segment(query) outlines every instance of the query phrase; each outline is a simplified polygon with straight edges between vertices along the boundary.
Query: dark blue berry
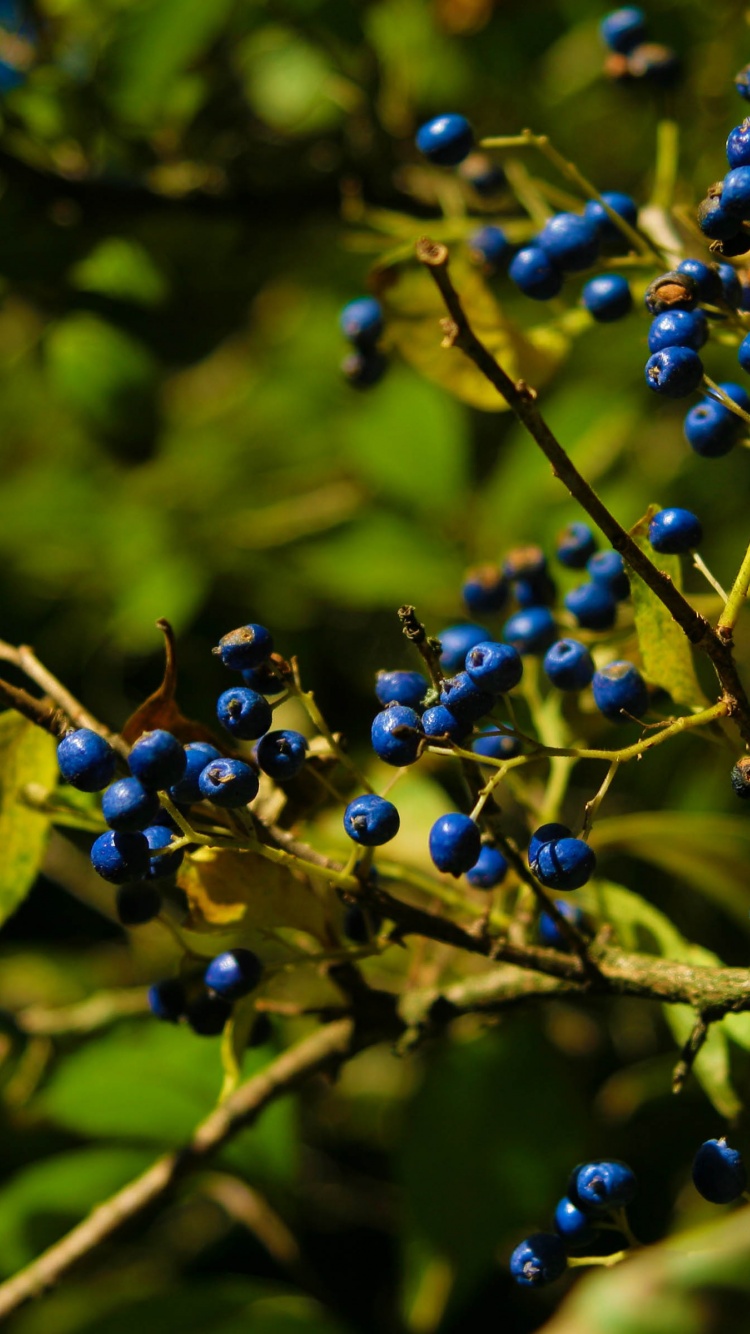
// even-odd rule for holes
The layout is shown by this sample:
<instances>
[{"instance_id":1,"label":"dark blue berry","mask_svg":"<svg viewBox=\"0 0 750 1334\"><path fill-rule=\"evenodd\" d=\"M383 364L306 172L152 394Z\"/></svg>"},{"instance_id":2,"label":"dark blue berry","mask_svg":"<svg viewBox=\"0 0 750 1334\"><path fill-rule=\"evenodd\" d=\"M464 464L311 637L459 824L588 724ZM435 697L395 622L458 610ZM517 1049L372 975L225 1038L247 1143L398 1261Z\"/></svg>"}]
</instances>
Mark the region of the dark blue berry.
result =
<instances>
[{"instance_id":1,"label":"dark blue berry","mask_svg":"<svg viewBox=\"0 0 750 1334\"><path fill-rule=\"evenodd\" d=\"M143 833L136 831L107 831L94 841L90 854L93 867L101 877L113 884L121 884L145 878L149 867L149 846Z\"/></svg>"},{"instance_id":2,"label":"dark blue berry","mask_svg":"<svg viewBox=\"0 0 750 1334\"><path fill-rule=\"evenodd\" d=\"M527 852L528 861L530 866L537 860L540 849L545 844L558 839L571 838L571 830L566 826L558 822L548 822L537 829L531 837Z\"/></svg>"},{"instance_id":3,"label":"dark blue berry","mask_svg":"<svg viewBox=\"0 0 750 1334\"><path fill-rule=\"evenodd\" d=\"M400 827L400 819L398 811L394 805L383 797L372 794L365 794L354 799L347 805L343 819L344 827L347 834L354 842L367 847L381 846L395 837Z\"/></svg>"},{"instance_id":4,"label":"dark blue berry","mask_svg":"<svg viewBox=\"0 0 750 1334\"><path fill-rule=\"evenodd\" d=\"M257 955L248 949L236 948L215 956L206 969L204 976L204 982L207 989L226 1001L234 1001L248 994L257 987L262 975L262 965Z\"/></svg>"},{"instance_id":5,"label":"dark blue berry","mask_svg":"<svg viewBox=\"0 0 750 1334\"><path fill-rule=\"evenodd\" d=\"M468 725L489 713L493 708L495 701L493 695L481 687L468 672L463 671L452 677L444 679L439 695L440 704L449 709L458 720Z\"/></svg>"},{"instance_id":6,"label":"dark blue berry","mask_svg":"<svg viewBox=\"0 0 750 1334\"><path fill-rule=\"evenodd\" d=\"M677 308L691 311L698 302L698 286L691 274L682 270L673 270L660 275L649 283L644 299L647 310L653 315L657 315L666 310Z\"/></svg>"},{"instance_id":7,"label":"dark blue berry","mask_svg":"<svg viewBox=\"0 0 750 1334\"><path fill-rule=\"evenodd\" d=\"M727 1204L740 1197L747 1187L747 1174L739 1151L731 1149L724 1138L719 1139L710 1139L702 1144L695 1155L692 1171L693 1181L698 1191L707 1201L718 1204Z\"/></svg>"},{"instance_id":8,"label":"dark blue berry","mask_svg":"<svg viewBox=\"0 0 750 1334\"><path fill-rule=\"evenodd\" d=\"M583 214L596 225L600 238L607 241L624 241L624 234L611 218L599 200L591 199L586 202ZM631 197L621 192L602 192L601 199L607 203L611 209L633 227L637 225L637 205Z\"/></svg>"},{"instance_id":9,"label":"dark blue berry","mask_svg":"<svg viewBox=\"0 0 750 1334\"><path fill-rule=\"evenodd\" d=\"M699 300L712 305L717 305L724 299L720 277L715 266L693 258L687 258L678 264L677 271L689 275L696 283Z\"/></svg>"},{"instance_id":10,"label":"dark blue berry","mask_svg":"<svg viewBox=\"0 0 750 1334\"><path fill-rule=\"evenodd\" d=\"M556 638L556 628L554 619L548 608L537 606L518 612L506 621L502 630L502 637L504 641L514 646L521 655L543 654Z\"/></svg>"},{"instance_id":11,"label":"dark blue berry","mask_svg":"<svg viewBox=\"0 0 750 1334\"><path fill-rule=\"evenodd\" d=\"M645 369L646 382L650 389L662 395L673 398L683 397L697 389L703 378L703 366L700 358L694 350L688 347L673 346L665 348L649 357Z\"/></svg>"},{"instance_id":12,"label":"dark blue berry","mask_svg":"<svg viewBox=\"0 0 750 1334\"><path fill-rule=\"evenodd\" d=\"M594 873L596 866L596 858L594 852L583 840L570 837L564 837L543 843L531 868L542 884L551 889L559 891L573 890L584 886Z\"/></svg>"},{"instance_id":13,"label":"dark blue berry","mask_svg":"<svg viewBox=\"0 0 750 1334\"><path fill-rule=\"evenodd\" d=\"M542 912L539 917L538 928L538 937L540 945L565 952L571 949L570 943L558 926L554 918L548 912ZM580 930L584 922L584 915L582 909L577 905L564 900L555 900L555 905L559 912L575 927Z\"/></svg>"},{"instance_id":14,"label":"dark blue berry","mask_svg":"<svg viewBox=\"0 0 750 1334\"><path fill-rule=\"evenodd\" d=\"M439 818L432 826L429 837L429 853L437 869L458 876L470 870L477 862L481 849L481 842L479 828L471 818L459 813L449 813Z\"/></svg>"},{"instance_id":15,"label":"dark blue berry","mask_svg":"<svg viewBox=\"0 0 750 1334\"><path fill-rule=\"evenodd\" d=\"M462 593L463 600L469 612L474 614L500 611L504 607L509 595L508 585L501 569L496 565L487 564L469 569L464 578Z\"/></svg>"},{"instance_id":16,"label":"dark blue berry","mask_svg":"<svg viewBox=\"0 0 750 1334\"><path fill-rule=\"evenodd\" d=\"M502 760L512 759L521 754L522 744L518 737L508 733L500 733L490 724L472 743L471 748L474 753L491 759Z\"/></svg>"},{"instance_id":17,"label":"dark blue berry","mask_svg":"<svg viewBox=\"0 0 750 1334\"><path fill-rule=\"evenodd\" d=\"M130 777L117 780L102 795L102 813L108 825L114 830L138 830L155 821L160 809L159 797L156 792L145 787L138 778Z\"/></svg>"},{"instance_id":18,"label":"dark blue berry","mask_svg":"<svg viewBox=\"0 0 750 1334\"><path fill-rule=\"evenodd\" d=\"M176 737L166 730L157 729L142 734L132 747L129 757L129 764L132 774L139 779L144 786L157 790L165 790L176 784L184 774L186 763L185 750Z\"/></svg>"},{"instance_id":19,"label":"dark blue berry","mask_svg":"<svg viewBox=\"0 0 750 1334\"><path fill-rule=\"evenodd\" d=\"M568 568L579 569L585 567L587 562L594 554L597 548L597 543L593 533L587 524L579 521L573 521L558 534L556 542L556 555L561 564Z\"/></svg>"},{"instance_id":20,"label":"dark blue berry","mask_svg":"<svg viewBox=\"0 0 750 1334\"><path fill-rule=\"evenodd\" d=\"M604 17L600 25L600 32L603 40L609 48L619 54L627 55L646 39L646 22L643 10L633 5L615 10Z\"/></svg>"},{"instance_id":21,"label":"dark blue berry","mask_svg":"<svg viewBox=\"0 0 750 1334\"><path fill-rule=\"evenodd\" d=\"M554 1214L554 1225L558 1234L566 1245L573 1247L586 1246L591 1244L596 1236L596 1229L592 1224L590 1216L576 1206L568 1196L564 1196L559 1201Z\"/></svg>"},{"instance_id":22,"label":"dark blue berry","mask_svg":"<svg viewBox=\"0 0 750 1334\"><path fill-rule=\"evenodd\" d=\"M714 243L712 249L715 253L727 258L733 258L747 254L750 249L750 230L744 225L735 235Z\"/></svg>"},{"instance_id":23,"label":"dark blue berry","mask_svg":"<svg viewBox=\"0 0 750 1334\"><path fill-rule=\"evenodd\" d=\"M746 118L740 125L733 128L729 133L726 144L726 150L727 158L730 168L737 168L750 165L750 118Z\"/></svg>"},{"instance_id":24,"label":"dark blue berry","mask_svg":"<svg viewBox=\"0 0 750 1334\"><path fill-rule=\"evenodd\" d=\"M474 136L470 123L460 114L444 114L427 122L420 127L416 136L416 145L419 151L433 163L443 166L456 166L466 158L474 146Z\"/></svg>"},{"instance_id":25,"label":"dark blue berry","mask_svg":"<svg viewBox=\"0 0 750 1334\"><path fill-rule=\"evenodd\" d=\"M244 684L256 692L269 697L275 696L284 692L285 688L284 682L273 668L269 661L260 664L257 668L243 669L241 673Z\"/></svg>"},{"instance_id":26,"label":"dark blue berry","mask_svg":"<svg viewBox=\"0 0 750 1334\"><path fill-rule=\"evenodd\" d=\"M466 878L474 888L485 889L491 889L503 882L508 870L508 862L499 849L490 844L485 844L481 848L477 861L466 873Z\"/></svg>"},{"instance_id":27,"label":"dark blue berry","mask_svg":"<svg viewBox=\"0 0 750 1334\"><path fill-rule=\"evenodd\" d=\"M374 717L371 730L371 738L373 749L378 756L387 763L398 767L414 763L418 756L424 733L419 716L414 710L401 705L391 705Z\"/></svg>"},{"instance_id":28,"label":"dark blue berry","mask_svg":"<svg viewBox=\"0 0 750 1334\"><path fill-rule=\"evenodd\" d=\"M619 552L610 549L598 553L591 557L586 565L586 570L593 582L606 584L615 600L622 601L630 595L630 586L623 559Z\"/></svg>"},{"instance_id":29,"label":"dark blue berry","mask_svg":"<svg viewBox=\"0 0 750 1334\"><path fill-rule=\"evenodd\" d=\"M232 1007L230 1002L215 994L207 992L201 992L196 996L191 998L186 1007L185 1016L190 1027L196 1035L211 1037L221 1034L232 1013Z\"/></svg>"},{"instance_id":30,"label":"dark blue berry","mask_svg":"<svg viewBox=\"0 0 750 1334\"><path fill-rule=\"evenodd\" d=\"M270 632L262 625L249 623L223 635L214 652L221 657L222 663L230 669L240 671L256 668L273 652L274 644Z\"/></svg>"},{"instance_id":31,"label":"dark blue berry","mask_svg":"<svg viewBox=\"0 0 750 1334\"><path fill-rule=\"evenodd\" d=\"M244 686L237 686L222 693L217 701L216 710L219 721L229 733L237 739L252 740L262 737L270 728L273 717L272 710L265 697Z\"/></svg>"},{"instance_id":32,"label":"dark blue berry","mask_svg":"<svg viewBox=\"0 0 750 1334\"><path fill-rule=\"evenodd\" d=\"M540 246L532 245L519 250L510 263L508 272L510 277L524 295L539 300L547 300L559 294L563 284L563 275L560 269Z\"/></svg>"},{"instance_id":33,"label":"dark blue berry","mask_svg":"<svg viewBox=\"0 0 750 1334\"><path fill-rule=\"evenodd\" d=\"M738 361L743 370L750 373L750 334L745 336L738 349Z\"/></svg>"},{"instance_id":34,"label":"dark blue berry","mask_svg":"<svg viewBox=\"0 0 750 1334\"><path fill-rule=\"evenodd\" d=\"M740 96L746 100L750 100L750 66L744 66L735 77L735 87Z\"/></svg>"},{"instance_id":35,"label":"dark blue berry","mask_svg":"<svg viewBox=\"0 0 750 1334\"><path fill-rule=\"evenodd\" d=\"M221 758L210 762L201 772L199 779L199 789L202 797L219 806L231 808L244 806L255 798L258 792L259 784L257 776L253 769L242 761L234 759Z\"/></svg>"},{"instance_id":36,"label":"dark blue berry","mask_svg":"<svg viewBox=\"0 0 750 1334\"><path fill-rule=\"evenodd\" d=\"M718 387L739 407L745 412L750 412L750 395L745 387L735 382L722 382L718 382ZM742 419L734 412L733 416L742 423ZM710 391L709 392L709 397L713 397ZM727 412L732 410L727 408Z\"/></svg>"},{"instance_id":37,"label":"dark blue berry","mask_svg":"<svg viewBox=\"0 0 750 1334\"><path fill-rule=\"evenodd\" d=\"M370 907L364 908L358 904L350 904L346 909L343 920L343 931L345 936L354 943L361 944L367 944L379 933L382 922L382 916Z\"/></svg>"},{"instance_id":38,"label":"dark blue berry","mask_svg":"<svg viewBox=\"0 0 750 1334\"><path fill-rule=\"evenodd\" d=\"M616 321L628 314L633 304L632 294L626 277L613 273L596 276L588 281L582 290L581 299L583 305L597 322L607 323Z\"/></svg>"},{"instance_id":39,"label":"dark blue berry","mask_svg":"<svg viewBox=\"0 0 750 1334\"><path fill-rule=\"evenodd\" d=\"M152 825L143 830L151 854L147 879L152 880L162 879L175 873L179 868L184 858L185 848L179 848L172 852L162 852L162 855L154 856L154 852L169 848L173 840L173 832L167 825Z\"/></svg>"},{"instance_id":40,"label":"dark blue berry","mask_svg":"<svg viewBox=\"0 0 750 1334\"><path fill-rule=\"evenodd\" d=\"M717 263L717 271L721 280L724 301L732 309L740 308L742 299L742 287L736 271L732 265L724 263Z\"/></svg>"},{"instance_id":41,"label":"dark blue berry","mask_svg":"<svg viewBox=\"0 0 750 1334\"><path fill-rule=\"evenodd\" d=\"M598 228L595 222L585 216L574 213L558 213L546 222L535 242L544 251L558 268L563 271L578 271L590 267L594 262L598 254L600 241Z\"/></svg>"},{"instance_id":42,"label":"dark blue berry","mask_svg":"<svg viewBox=\"0 0 750 1334\"><path fill-rule=\"evenodd\" d=\"M366 296L351 300L342 310L340 316L340 327L344 335L362 349L368 349L374 345L383 330L383 315L381 305L374 297Z\"/></svg>"},{"instance_id":43,"label":"dark blue berry","mask_svg":"<svg viewBox=\"0 0 750 1334\"><path fill-rule=\"evenodd\" d=\"M471 154L460 163L458 173L461 178L465 181L482 197L490 197L498 193L505 184L506 179L504 171L485 154L477 152Z\"/></svg>"},{"instance_id":44,"label":"dark blue berry","mask_svg":"<svg viewBox=\"0 0 750 1334\"><path fill-rule=\"evenodd\" d=\"M446 736L451 740L459 743L466 737L471 725L456 717L449 708L442 705L437 705L425 710L421 720L425 736L432 738L441 738Z\"/></svg>"},{"instance_id":45,"label":"dark blue berry","mask_svg":"<svg viewBox=\"0 0 750 1334\"><path fill-rule=\"evenodd\" d=\"M512 246L504 232L498 227L494 225L488 225L471 234L468 239L467 244L473 258L491 272L496 271L508 258L512 251Z\"/></svg>"},{"instance_id":46,"label":"dark blue berry","mask_svg":"<svg viewBox=\"0 0 750 1334\"><path fill-rule=\"evenodd\" d=\"M693 451L704 457L720 457L731 451L741 436L743 428L741 420L725 406L714 400L708 400L691 408L686 416L684 424L684 434Z\"/></svg>"},{"instance_id":47,"label":"dark blue berry","mask_svg":"<svg viewBox=\"0 0 750 1334\"><path fill-rule=\"evenodd\" d=\"M428 689L428 682L422 674L416 671L395 670L393 671L379 671L376 678L375 693L378 701L384 706L394 702L416 710L420 708L423 699Z\"/></svg>"},{"instance_id":48,"label":"dark blue berry","mask_svg":"<svg viewBox=\"0 0 750 1334\"><path fill-rule=\"evenodd\" d=\"M170 798L179 805L189 805L202 799L198 781L200 774L210 761L221 758L219 750L211 744L204 742L190 742L185 747L185 768L182 778L168 790Z\"/></svg>"},{"instance_id":49,"label":"dark blue berry","mask_svg":"<svg viewBox=\"0 0 750 1334\"><path fill-rule=\"evenodd\" d=\"M503 694L512 689L520 682L523 674L523 663L517 649L511 645L487 640L476 645L467 653L465 662L466 672L477 687L495 694Z\"/></svg>"},{"instance_id":50,"label":"dark blue berry","mask_svg":"<svg viewBox=\"0 0 750 1334\"><path fill-rule=\"evenodd\" d=\"M341 373L350 386L356 389L368 389L381 381L388 367L388 362L386 357L376 349L354 350L344 358L340 365Z\"/></svg>"},{"instance_id":51,"label":"dark blue berry","mask_svg":"<svg viewBox=\"0 0 750 1334\"><path fill-rule=\"evenodd\" d=\"M520 1243L513 1252L510 1259L510 1271L516 1282L524 1286L544 1286L560 1278L567 1268L567 1258L562 1240L555 1234L536 1233L532 1235Z\"/></svg>"},{"instance_id":52,"label":"dark blue berry","mask_svg":"<svg viewBox=\"0 0 750 1334\"><path fill-rule=\"evenodd\" d=\"M546 556L540 547L533 545L514 548L506 556L503 562L503 572L511 582L514 595L522 608L553 605L556 598L556 589L553 581L548 573Z\"/></svg>"},{"instance_id":53,"label":"dark blue berry","mask_svg":"<svg viewBox=\"0 0 750 1334\"><path fill-rule=\"evenodd\" d=\"M297 775L304 766L308 749L308 743L305 737L299 732L289 729L266 732L259 741L255 752L257 761L261 769L272 778L279 782L289 781Z\"/></svg>"},{"instance_id":54,"label":"dark blue berry","mask_svg":"<svg viewBox=\"0 0 750 1334\"><path fill-rule=\"evenodd\" d=\"M491 639L491 632L483 626L472 623L454 625L447 627L440 632L438 636L441 647L440 662L445 671L450 673L460 670L464 665L466 654L476 644L485 640Z\"/></svg>"},{"instance_id":55,"label":"dark blue berry","mask_svg":"<svg viewBox=\"0 0 750 1334\"><path fill-rule=\"evenodd\" d=\"M594 630L604 630L613 627L616 617L616 601L609 587L602 581L591 581L572 590L565 596L564 605L581 627Z\"/></svg>"},{"instance_id":56,"label":"dark blue berry","mask_svg":"<svg viewBox=\"0 0 750 1334\"><path fill-rule=\"evenodd\" d=\"M157 887L150 883L136 883L119 886L115 900L116 913L121 924L127 927L143 925L155 919L161 911L162 905L161 895Z\"/></svg>"},{"instance_id":57,"label":"dark blue berry","mask_svg":"<svg viewBox=\"0 0 750 1334\"><path fill-rule=\"evenodd\" d=\"M750 216L750 167L740 166L729 171L724 178L721 199L722 206L729 214L734 213L739 219L744 219Z\"/></svg>"},{"instance_id":58,"label":"dark blue berry","mask_svg":"<svg viewBox=\"0 0 750 1334\"><path fill-rule=\"evenodd\" d=\"M663 508L651 519L649 527L649 541L654 550L662 554L677 554L689 552L699 546L702 539L702 529L699 519L690 511L677 507Z\"/></svg>"},{"instance_id":59,"label":"dark blue berry","mask_svg":"<svg viewBox=\"0 0 750 1334\"><path fill-rule=\"evenodd\" d=\"M703 346L708 336L707 320L702 310L697 308L692 311L677 310L667 311L653 319L648 336L648 346L651 354L672 346L690 347L697 351Z\"/></svg>"},{"instance_id":60,"label":"dark blue berry","mask_svg":"<svg viewBox=\"0 0 750 1334\"><path fill-rule=\"evenodd\" d=\"M723 191L719 191L718 187L712 187L712 191L701 201L697 211L697 222L703 234L711 240L718 241L728 241L737 235L740 223L738 216L725 205Z\"/></svg>"},{"instance_id":61,"label":"dark blue berry","mask_svg":"<svg viewBox=\"0 0 750 1334\"><path fill-rule=\"evenodd\" d=\"M175 1023L184 1013L186 1000L184 987L181 981L176 978L162 980L152 985L148 990L147 998L150 1011L157 1018L163 1021Z\"/></svg>"},{"instance_id":62,"label":"dark blue berry","mask_svg":"<svg viewBox=\"0 0 750 1334\"><path fill-rule=\"evenodd\" d=\"M574 1204L586 1212L595 1214L625 1207L632 1201L637 1191L636 1177L629 1165L617 1160L602 1160L583 1164L576 1170L569 1186L568 1194Z\"/></svg>"},{"instance_id":63,"label":"dark blue berry","mask_svg":"<svg viewBox=\"0 0 750 1334\"><path fill-rule=\"evenodd\" d=\"M594 673L592 684L595 703L604 716L610 721L619 722L627 722L632 717L640 718L648 706L648 693L645 681L635 666L628 661L617 661Z\"/></svg>"},{"instance_id":64,"label":"dark blue berry","mask_svg":"<svg viewBox=\"0 0 750 1334\"><path fill-rule=\"evenodd\" d=\"M109 784L115 772L116 754L105 738L90 729L80 728L67 734L59 743L57 749L57 758L60 771L64 780L79 790L87 792L99 791Z\"/></svg>"},{"instance_id":65,"label":"dark blue berry","mask_svg":"<svg viewBox=\"0 0 750 1334\"><path fill-rule=\"evenodd\" d=\"M550 680L557 688L568 691L577 691L589 686L596 668L587 647L575 639L562 639L553 644L547 652L543 662L544 669Z\"/></svg>"}]
</instances>

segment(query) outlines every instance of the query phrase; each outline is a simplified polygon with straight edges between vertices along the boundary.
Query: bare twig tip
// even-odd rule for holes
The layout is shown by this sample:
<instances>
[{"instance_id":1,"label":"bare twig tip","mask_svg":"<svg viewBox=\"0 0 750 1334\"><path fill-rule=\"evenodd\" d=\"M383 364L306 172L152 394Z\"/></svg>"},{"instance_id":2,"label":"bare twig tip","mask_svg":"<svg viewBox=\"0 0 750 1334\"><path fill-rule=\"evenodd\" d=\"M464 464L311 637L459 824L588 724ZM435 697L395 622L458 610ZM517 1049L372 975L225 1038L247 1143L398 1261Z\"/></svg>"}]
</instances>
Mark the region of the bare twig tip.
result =
<instances>
[{"instance_id":1,"label":"bare twig tip","mask_svg":"<svg viewBox=\"0 0 750 1334\"><path fill-rule=\"evenodd\" d=\"M416 253L419 261L429 267L438 268L446 266L449 260L449 250L444 244L434 241L427 237L421 237L416 244Z\"/></svg>"}]
</instances>

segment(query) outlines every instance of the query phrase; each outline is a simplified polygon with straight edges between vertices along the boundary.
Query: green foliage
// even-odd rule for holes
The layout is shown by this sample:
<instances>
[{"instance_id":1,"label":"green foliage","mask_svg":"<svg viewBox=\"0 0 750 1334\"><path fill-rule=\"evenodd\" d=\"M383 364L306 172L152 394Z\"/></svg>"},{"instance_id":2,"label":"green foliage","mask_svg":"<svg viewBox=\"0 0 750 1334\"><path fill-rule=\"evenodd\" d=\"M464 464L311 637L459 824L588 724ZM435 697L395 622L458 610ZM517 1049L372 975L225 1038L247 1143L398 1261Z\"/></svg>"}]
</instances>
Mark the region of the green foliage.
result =
<instances>
[{"instance_id":1,"label":"green foliage","mask_svg":"<svg viewBox=\"0 0 750 1334\"><path fill-rule=\"evenodd\" d=\"M703 707L706 702L698 684L689 644L683 632L663 604L637 573L628 571L639 647L645 676L649 682L666 690L675 702L691 709ZM649 522L659 506L650 506L646 514L630 532L639 546L650 558L654 555L648 539ZM682 575L681 562L679 556L659 554L657 567L664 572L678 589L682 590Z\"/></svg>"},{"instance_id":2,"label":"green foliage","mask_svg":"<svg viewBox=\"0 0 750 1334\"><path fill-rule=\"evenodd\" d=\"M9 711L0 714L0 845L3 851L0 866L0 923L6 920L22 902L34 883L43 857L49 826L49 819L23 804L23 793L28 783L38 784L43 792L54 786L57 774L56 749L52 737L18 714Z\"/></svg>"}]
</instances>

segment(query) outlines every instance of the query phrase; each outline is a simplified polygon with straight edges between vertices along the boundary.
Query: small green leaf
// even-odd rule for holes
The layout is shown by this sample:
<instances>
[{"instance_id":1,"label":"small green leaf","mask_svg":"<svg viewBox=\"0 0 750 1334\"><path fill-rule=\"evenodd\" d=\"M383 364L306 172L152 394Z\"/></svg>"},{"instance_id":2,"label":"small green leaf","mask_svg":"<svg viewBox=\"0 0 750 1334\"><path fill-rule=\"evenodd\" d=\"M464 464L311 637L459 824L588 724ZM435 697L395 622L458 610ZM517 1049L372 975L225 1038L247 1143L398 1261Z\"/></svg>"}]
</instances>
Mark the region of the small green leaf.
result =
<instances>
[{"instance_id":1,"label":"small green leaf","mask_svg":"<svg viewBox=\"0 0 750 1334\"><path fill-rule=\"evenodd\" d=\"M115 298L146 306L158 305L166 295L166 282L148 252L135 241L122 237L112 236L106 238L71 270L70 277L74 286L81 290L97 292Z\"/></svg>"},{"instance_id":2,"label":"small green leaf","mask_svg":"<svg viewBox=\"0 0 750 1334\"><path fill-rule=\"evenodd\" d=\"M645 675L649 682L666 690L675 702L691 709L705 706L707 702L697 680L690 646L685 635L664 605L637 573L626 567L630 584L639 646ZM660 507L651 504L646 514L630 531L639 548L651 559L655 557L648 539L649 520ZM658 568L668 575L677 589L682 589L680 556L660 554L657 559Z\"/></svg>"},{"instance_id":3,"label":"small green leaf","mask_svg":"<svg viewBox=\"0 0 750 1334\"><path fill-rule=\"evenodd\" d=\"M0 846L3 850L0 865L0 925L19 906L33 885L43 857L49 825L48 818L24 805L18 798L25 786L32 783L46 789L54 788L57 776L56 748L54 740L49 734L12 710L0 714Z\"/></svg>"},{"instance_id":4,"label":"small green leaf","mask_svg":"<svg viewBox=\"0 0 750 1334\"><path fill-rule=\"evenodd\" d=\"M225 25L234 0L152 0L141 0L127 6L118 18L114 39L106 55L107 77L103 85L109 99L120 114L139 124L148 123L169 100L176 78L217 39Z\"/></svg>"}]
</instances>

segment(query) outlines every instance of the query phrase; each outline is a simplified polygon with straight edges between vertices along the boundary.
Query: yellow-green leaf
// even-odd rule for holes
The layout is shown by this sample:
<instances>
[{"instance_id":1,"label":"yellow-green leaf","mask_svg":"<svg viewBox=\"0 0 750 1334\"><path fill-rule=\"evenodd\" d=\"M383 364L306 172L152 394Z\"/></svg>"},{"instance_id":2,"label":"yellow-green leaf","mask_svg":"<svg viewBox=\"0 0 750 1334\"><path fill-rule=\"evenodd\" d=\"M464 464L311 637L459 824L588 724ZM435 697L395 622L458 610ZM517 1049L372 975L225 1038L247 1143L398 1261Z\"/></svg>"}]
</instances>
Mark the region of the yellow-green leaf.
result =
<instances>
[{"instance_id":1,"label":"yellow-green leaf","mask_svg":"<svg viewBox=\"0 0 750 1334\"><path fill-rule=\"evenodd\" d=\"M0 925L15 911L33 885L43 857L49 824L48 818L24 805L18 798L25 785L32 783L50 789L55 786L57 771L55 740L47 733L16 713L9 711L0 715L0 845L2 852L0 863Z\"/></svg>"},{"instance_id":2,"label":"yellow-green leaf","mask_svg":"<svg viewBox=\"0 0 750 1334\"><path fill-rule=\"evenodd\" d=\"M179 881L189 900L194 926L231 928L235 943L241 937L257 944L263 943L264 933L285 929L302 930L320 940L326 939L328 919L338 912L333 890L251 852L202 849L194 854L181 872Z\"/></svg>"},{"instance_id":3,"label":"yellow-green leaf","mask_svg":"<svg viewBox=\"0 0 750 1334\"><path fill-rule=\"evenodd\" d=\"M666 608L638 574L626 567L630 583L638 640L645 674L649 682L666 690L675 702L688 708L703 707L707 703L696 677L691 650L685 635ZM650 560L655 556L648 540L648 528L651 519L660 507L652 504L646 514L631 530L631 535ZM658 568L669 576L676 588L682 589L680 556L659 554L657 558Z\"/></svg>"}]
</instances>

